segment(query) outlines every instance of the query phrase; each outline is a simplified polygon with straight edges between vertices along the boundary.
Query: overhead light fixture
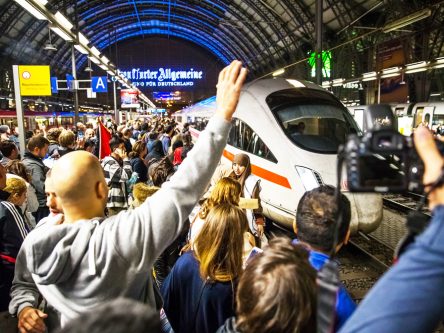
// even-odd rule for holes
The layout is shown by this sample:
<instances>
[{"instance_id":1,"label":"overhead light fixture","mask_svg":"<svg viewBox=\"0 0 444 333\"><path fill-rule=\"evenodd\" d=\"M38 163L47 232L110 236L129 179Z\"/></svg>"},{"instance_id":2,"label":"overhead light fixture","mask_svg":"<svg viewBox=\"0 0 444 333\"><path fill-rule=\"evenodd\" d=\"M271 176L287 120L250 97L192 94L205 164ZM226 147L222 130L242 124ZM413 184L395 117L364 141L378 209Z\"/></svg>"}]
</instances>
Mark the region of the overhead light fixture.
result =
<instances>
[{"instance_id":1,"label":"overhead light fixture","mask_svg":"<svg viewBox=\"0 0 444 333\"><path fill-rule=\"evenodd\" d=\"M49 27L48 30L49 41L45 44L44 49L44 50L51 51L57 51L57 48L52 43L51 34L51 30Z\"/></svg>"},{"instance_id":2,"label":"overhead light fixture","mask_svg":"<svg viewBox=\"0 0 444 333\"><path fill-rule=\"evenodd\" d=\"M112 76L115 76L115 73L113 71L109 70L108 69L107 73Z\"/></svg>"},{"instance_id":3,"label":"overhead light fixture","mask_svg":"<svg viewBox=\"0 0 444 333\"><path fill-rule=\"evenodd\" d=\"M407 64L405 69L405 73L408 74L410 74L425 71L428 69L429 62L425 61L420 61L422 62L411 63L413 64Z\"/></svg>"},{"instance_id":4,"label":"overhead light fixture","mask_svg":"<svg viewBox=\"0 0 444 333\"><path fill-rule=\"evenodd\" d=\"M100 64L99 63L99 67L105 71L108 71L108 67L104 65Z\"/></svg>"},{"instance_id":5,"label":"overhead light fixture","mask_svg":"<svg viewBox=\"0 0 444 333\"><path fill-rule=\"evenodd\" d=\"M96 57L100 57L100 53L101 53L97 48L93 46L91 49L91 51Z\"/></svg>"},{"instance_id":6,"label":"overhead light fixture","mask_svg":"<svg viewBox=\"0 0 444 333\"><path fill-rule=\"evenodd\" d=\"M83 34L79 32L78 35L79 42L82 46L87 47L90 42L89 41Z\"/></svg>"},{"instance_id":7,"label":"overhead light fixture","mask_svg":"<svg viewBox=\"0 0 444 333\"><path fill-rule=\"evenodd\" d=\"M57 23L65 29L69 31L73 28L73 24L59 11L58 10L54 16L56 19Z\"/></svg>"},{"instance_id":8,"label":"overhead light fixture","mask_svg":"<svg viewBox=\"0 0 444 333\"><path fill-rule=\"evenodd\" d=\"M90 61L89 62L87 67L85 67L84 71L87 72L93 72L93 70L91 66Z\"/></svg>"},{"instance_id":9,"label":"overhead light fixture","mask_svg":"<svg viewBox=\"0 0 444 333\"><path fill-rule=\"evenodd\" d=\"M343 82L344 84L345 79L341 78L337 79L334 79L332 82L332 86L342 86Z\"/></svg>"},{"instance_id":10,"label":"overhead light fixture","mask_svg":"<svg viewBox=\"0 0 444 333\"><path fill-rule=\"evenodd\" d=\"M103 55L102 57L101 55L101 60L106 64L108 64L110 62L108 58L107 57Z\"/></svg>"},{"instance_id":11,"label":"overhead light fixture","mask_svg":"<svg viewBox=\"0 0 444 333\"><path fill-rule=\"evenodd\" d=\"M400 73L390 73L388 74L383 74L381 75L381 79L389 78L391 77L395 77L400 75Z\"/></svg>"},{"instance_id":12,"label":"overhead light fixture","mask_svg":"<svg viewBox=\"0 0 444 333\"><path fill-rule=\"evenodd\" d=\"M442 68L444 68L444 57L438 57L440 58L436 58L433 66L431 66L435 69Z\"/></svg>"},{"instance_id":13,"label":"overhead light fixture","mask_svg":"<svg viewBox=\"0 0 444 333\"><path fill-rule=\"evenodd\" d=\"M387 78L397 76L401 74L401 67L390 67L392 68L387 68L382 70L381 78Z\"/></svg>"},{"instance_id":14,"label":"overhead light fixture","mask_svg":"<svg viewBox=\"0 0 444 333\"><path fill-rule=\"evenodd\" d=\"M33 6L26 0L15 0L15 2L16 2L27 11L37 19L40 20L48 20L48 18L46 16Z\"/></svg>"},{"instance_id":15,"label":"overhead light fixture","mask_svg":"<svg viewBox=\"0 0 444 333\"><path fill-rule=\"evenodd\" d=\"M82 46L77 44L74 45L74 46L77 50L83 54L87 55L88 54L90 53Z\"/></svg>"},{"instance_id":16,"label":"overhead light fixture","mask_svg":"<svg viewBox=\"0 0 444 333\"><path fill-rule=\"evenodd\" d=\"M273 77L281 75L285 72L285 69L283 68L278 70L277 70L274 72L272 74Z\"/></svg>"},{"instance_id":17,"label":"overhead light fixture","mask_svg":"<svg viewBox=\"0 0 444 333\"><path fill-rule=\"evenodd\" d=\"M376 80L377 78L377 72L375 71L371 72L365 73L363 75L362 81L369 81Z\"/></svg>"},{"instance_id":18,"label":"overhead light fixture","mask_svg":"<svg viewBox=\"0 0 444 333\"><path fill-rule=\"evenodd\" d=\"M101 64L100 60L93 56L88 56L88 60L89 59L93 62L98 65Z\"/></svg>"},{"instance_id":19,"label":"overhead light fixture","mask_svg":"<svg viewBox=\"0 0 444 333\"><path fill-rule=\"evenodd\" d=\"M49 28L56 33L59 36L66 41L73 41L73 39L70 35L66 33L58 27L51 26L53 27Z\"/></svg>"},{"instance_id":20,"label":"overhead light fixture","mask_svg":"<svg viewBox=\"0 0 444 333\"><path fill-rule=\"evenodd\" d=\"M387 68L382 70L382 74L386 74L399 73L401 69L401 67L389 67L391 68Z\"/></svg>"},{"instance_id":21,"label":"overhead light fixture","mask_svg":"<svg viewBox=\"0 0 444 333\"><path fill-rule=\"evenodd\" d=\"M416 12L411 14L407 16L394 21L390 22L383 27L382 30L385 34L386 33L397 30L409 25L426 18L430 16L432 12L431 9L427 8Z\"/></svg>"},{"instance_id":22,"label":"overhead light fixture","mask_svg":"<svg viewBox=\"0 0 444 333\"><path fill-rule=\"evenodd\" d=\"M331 81L323 81L322 83L322 87L325 88L326 88L330 87L331 83Z\"/></svg>"}]
</instances>

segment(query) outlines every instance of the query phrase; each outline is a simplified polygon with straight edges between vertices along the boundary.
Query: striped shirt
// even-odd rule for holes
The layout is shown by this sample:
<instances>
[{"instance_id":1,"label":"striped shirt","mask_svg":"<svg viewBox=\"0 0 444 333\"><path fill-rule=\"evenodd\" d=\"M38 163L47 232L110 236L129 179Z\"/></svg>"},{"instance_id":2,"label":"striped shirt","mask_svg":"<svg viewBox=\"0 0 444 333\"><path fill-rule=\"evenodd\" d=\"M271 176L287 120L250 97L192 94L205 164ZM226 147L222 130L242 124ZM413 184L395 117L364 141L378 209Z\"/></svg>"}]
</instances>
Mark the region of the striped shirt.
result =
<instances>
[{"instance_id":1,"label":"striped shirt","mask_svg":"<svg viewBox=\"0 0 444 333\"><path fill-rule=\"evenodd\" d=\"M107 207L121 207L125 208L128 207L128 198L127 187L126 182L131 178L132 172L131 164L128 160L124 160L121 166L118 161L111 156L106 156L102 162L102 167L104 171L106 181L109 188Z\"/></svg>"}]
</instances>

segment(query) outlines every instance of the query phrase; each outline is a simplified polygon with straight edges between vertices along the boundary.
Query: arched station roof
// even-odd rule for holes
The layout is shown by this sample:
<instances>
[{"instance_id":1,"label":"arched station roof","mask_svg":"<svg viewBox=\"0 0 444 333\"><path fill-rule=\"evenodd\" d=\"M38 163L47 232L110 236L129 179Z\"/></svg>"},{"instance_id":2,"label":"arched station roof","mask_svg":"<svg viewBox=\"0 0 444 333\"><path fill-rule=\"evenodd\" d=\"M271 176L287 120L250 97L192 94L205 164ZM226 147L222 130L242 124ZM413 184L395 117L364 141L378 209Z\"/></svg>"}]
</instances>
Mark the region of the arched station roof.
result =
<instances>
[{"instance_id":1,"label":"arched station roof","mask_svg":"<svg viewBox=\"0 0 444 333\"><path fill-rule=\"evenodd\" d=\"M224 64L239 58L250 68L252 75L257 77L307 57L307 53L315 47L315 0L156 0L151 1L145 0L49 0L46 6L52 12L61 11L72 23L77 22L78 28L98 49L105 53L108 48L116 43L135 38L149 38L153 36L165 36L186 40L208 50ZM379 42L396 38L411 38L415 44L421 44L419 59L443 56L444 34L444 1L408 0L324 0L324 49L344 46L351 58L359 56L359 52ZM45 51L44 46L48 41L48 22L35 19L13 0L0 0L0 49L2 56L0 65L7 66L12 61L23 63L48 63L62 71L68 71L71 66L71 50L69 44L54 34L52 38L58 50L52 53ZM428 18L391 33L383 33L381 28L387 23L425 8L431 8L432 14ZM86 57L77 52L78 65L83 66ZM350 64L349 59L343 59L344 65ZM108 58L114 61L112 54Z\"/></svg>"}]
</instances>

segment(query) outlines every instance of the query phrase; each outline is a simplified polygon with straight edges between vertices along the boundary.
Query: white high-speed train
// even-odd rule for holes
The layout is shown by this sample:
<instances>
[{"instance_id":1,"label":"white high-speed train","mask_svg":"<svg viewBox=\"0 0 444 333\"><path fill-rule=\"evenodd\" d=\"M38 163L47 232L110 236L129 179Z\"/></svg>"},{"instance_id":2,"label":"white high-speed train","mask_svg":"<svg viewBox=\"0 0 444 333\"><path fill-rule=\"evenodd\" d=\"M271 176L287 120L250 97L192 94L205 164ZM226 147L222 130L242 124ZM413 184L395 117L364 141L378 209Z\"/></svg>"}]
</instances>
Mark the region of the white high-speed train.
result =
<instances>
[{"instance_id":1,"label":"white high-speed train","mask_svg":"<svg viewBox=\"0 0 444 333\"><path fill-rule=\"evenodd\" d=\"M226 147L223 153L222 163L231 163L235 154L246 153L251 157L252 173L261 178L261 200L265 216L288 228L292 225L299 200L305 192L323 184L336 185L337 154L338 146L344 143L348 134L360 131L353 118L336 97L320 87L310 82L279 78L256 81L245 85L242 91L238 107L233 118L233 124ZM346 193L351 202L352 210L351 231L368 233L376 229L382 220L382 197L378 194L364 194ZM197 137L215 111L216 102L214 97L175 113L174 117L178 123L190 122L192 135Z\"/></svg>"}]
</instances>

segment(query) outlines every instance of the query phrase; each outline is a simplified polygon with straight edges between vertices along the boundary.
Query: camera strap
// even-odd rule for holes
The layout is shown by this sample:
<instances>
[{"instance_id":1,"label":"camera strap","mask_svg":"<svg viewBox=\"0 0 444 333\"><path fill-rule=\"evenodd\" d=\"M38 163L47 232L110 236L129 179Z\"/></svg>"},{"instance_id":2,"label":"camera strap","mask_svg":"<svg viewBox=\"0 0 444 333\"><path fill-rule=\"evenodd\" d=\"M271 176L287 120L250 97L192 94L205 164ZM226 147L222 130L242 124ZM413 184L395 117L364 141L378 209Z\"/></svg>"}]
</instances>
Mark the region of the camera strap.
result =
<instances>
[{"instance_id":1,"label":"camera strap","mask_svg":"<svg viewBox=\"0 0 444 333\"><path fill-rule=\"evenodd\" d=\"M318 292L317 303L317 333L331 333L335 331L336 315L336 303L339 286L339 270L338 263L330 258L318 272L317 277Z\"/></svg>"},{"instance_id":2,"label":"camera strap","mask_svg":"<svg viewBox=\"0 0 444 333\"><path fill-rule=\"evenodd\" d=\"M317 277L318 294L317 299L317 333L331 333L335 331L336 317L336 304L340 282L339 273L339 264L334 260L336 253L336 249L338 244L339 232L342 222L342 204L340 188L341 180L341 171L345 156L342 148L340 148L338 153L337 174L338 182L335 191L335 199L337 206L336 215L335 213L336 225L333 236L332 247L330 253L330 258L318 272Z\"/></svg>"}]
</instances>

